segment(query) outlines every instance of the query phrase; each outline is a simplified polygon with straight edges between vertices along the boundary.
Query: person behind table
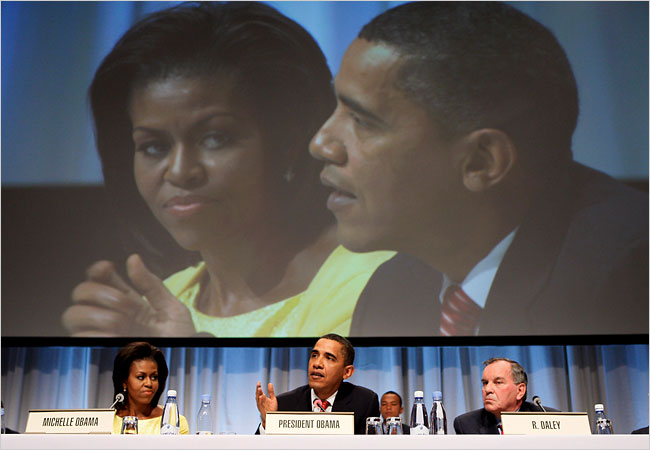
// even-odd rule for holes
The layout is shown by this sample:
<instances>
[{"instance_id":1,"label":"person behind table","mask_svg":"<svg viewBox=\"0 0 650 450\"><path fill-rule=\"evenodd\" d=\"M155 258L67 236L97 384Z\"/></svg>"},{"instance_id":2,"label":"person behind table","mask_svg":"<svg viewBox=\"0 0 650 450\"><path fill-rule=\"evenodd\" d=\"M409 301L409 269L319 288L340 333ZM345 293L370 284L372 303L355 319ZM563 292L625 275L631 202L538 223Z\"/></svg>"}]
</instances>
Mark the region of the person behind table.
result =
<instances>
[{"instance_id":1,"label":"person behind table","mask_svg":"<svg viewBox=\"0 0 650 450\"><path fill-rule=\"evenodd\" d=\"M334 107L330 70L316 42L302 27L265 4L255 3L202 3L180 5L148 16L128 30L98 68L90 88L90 100L107 192L134 234L146 242L143 248L157 250L157 220L183 249L197 253L201 262L169 277L164 286L136 254L127 259L127 279L120 276L112 264L102 260L88 269L88 279L73 291L73 305L64 313L63 322L72 335L192 336L198 333L229 337L272 336L316 336L333 330L347 335L356 299L374 269L393 254L387 252L357 256L337 244L332 219L322 205L327 193L318 180L319 165L307 154L308 141ZM184 261L165 252L159 255L163 260ZM320 314L326 306L331 314Z\"/></svg>"},{"instance_id":2,"label":"person behind table","mask_svg":"<svg viewBox=\"0 0 650 450\"><path fill-rule=\"evenodd\" d=\"M400 417L404 410L402 399L398 393L394 391L387 391L382 396L380 400L380 411L382 419L382 425L385 435L387 432L387 425L386 420L390 417ZM410 426L406 423L402 423L403 434L409 434L410 430Z\"/></svg>"},{"instance_id":3,"label":"person behind table","mask_svg":"<svg viewBox=\"0 0 650 450\"><path fill-rule=\"evenodd\" d=\"M261 423L256 433L264 433L264 428L266 424L266 412L274 411L354 412L354 434L365 434L365 427L366 417L379 417L378 397L376 393L366 388L344 381L354 374L354 362L355 352L351 343L345 338L339 335L331 333L323 336L319 339L311 350L308 365L308 384L282 394L276 397L272 383L268 383L268 396L262 391L261 382L257 382L256 393L256 403L261 416Z\"/></svg>"},{"instance_id":4,"label":"person behind table","mask_svg":"<svg viewBox=\"0 0 650 450\"><path fill-rule=\"evenodd\" d=\"M501 424L501 412L542 412L543 409L532 403L526 401L528 377L523 367L516 361L505 358L491 358L483 363L485 367L481 378L482 388L483 408L465 413L455 418L454 427L456 434L503 434ZM545 407L544 409L550 411L558 411L552 408Z\"/></svg>"},{"instance_id":5,"label":"person behind table","mask_svg":"<svg viewBox=\"0 0 650 450\"><path fill-rule=\"evenodd\" d=\"M312 140L311 153L325 163L320 179L333 190L327 205L336 216L339 241L352 251L394 250L402 252L376 271L361 295L353 319L350 336L490 335L648 333L648 195L573 160L571 145L578 114L577 84L565 52L549 30L513 7L499 2L411 2L390 9L370 21L348 47L335 80L338 107ZM399 318L394 314L396 300L400 309Z\"/></svg>"},{"instance_id":6,"label":"person behind table","mask_svg":"<svg viewBox=\"0 0 650 450\"><path fill-rule=\"evenodd\" d=\"M163 354L159 349L146 342L134 342L128 344L119 350L114 360L112 379L114 387L114 396L121 392L124 396L124 401L116 405L116 412L113 425L113 434L120 434L123 416L136 416L138 420L138 434L160 434L163 409L158 403L164 390L168 374L168 367ZM180 434L189 434L189 427L187 419L180 414Z\"/></svg>"}]
</instances>

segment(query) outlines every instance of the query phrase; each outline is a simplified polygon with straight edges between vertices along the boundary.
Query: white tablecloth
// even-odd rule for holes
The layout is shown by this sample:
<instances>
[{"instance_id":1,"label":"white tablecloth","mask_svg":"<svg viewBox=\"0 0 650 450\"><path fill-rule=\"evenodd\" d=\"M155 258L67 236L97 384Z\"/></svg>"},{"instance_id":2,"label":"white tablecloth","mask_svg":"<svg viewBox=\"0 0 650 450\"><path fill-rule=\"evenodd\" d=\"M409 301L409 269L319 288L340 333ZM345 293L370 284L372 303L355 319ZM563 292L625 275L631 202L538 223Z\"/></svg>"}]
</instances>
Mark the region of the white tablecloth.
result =
<instances>
[{"instance_id":1,"label":"white tablecloth","mask_svg":"<svg viewBox=\"0 0 650 450\"><path fill-rule=\"evenodd\" d=\"M600 449L605 450L648 449L650 442L648 435L576 436L502 436L495 435L404 436L255 436L251 435L171 436L73 435L1 435L0 440L0 448L5 449L90 449L94 450L115 449L152 449L156 450L171 449L234 449L238 450L321 449L365 449L369 450L422 449L487 449L502 450L506 449L547 450L568 449L575 450Z\"/></svg>"}]
</instances>

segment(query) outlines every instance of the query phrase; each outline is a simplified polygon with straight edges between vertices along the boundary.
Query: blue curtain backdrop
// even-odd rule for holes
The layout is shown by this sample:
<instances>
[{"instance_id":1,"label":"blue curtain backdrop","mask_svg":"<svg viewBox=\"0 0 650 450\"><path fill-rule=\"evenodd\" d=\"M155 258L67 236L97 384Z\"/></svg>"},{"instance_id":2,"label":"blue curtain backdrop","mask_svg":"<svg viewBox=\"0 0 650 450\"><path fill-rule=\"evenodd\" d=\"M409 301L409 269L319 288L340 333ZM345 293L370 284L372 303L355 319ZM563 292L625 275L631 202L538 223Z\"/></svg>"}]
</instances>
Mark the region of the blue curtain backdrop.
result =
<instances>
[{"instance_id":1,"label":"blue curtain backdrop","mask_svg":"<svg viewBox=\"0 0 650 450\"><path fill-rule=\"evenodd\" d=\"M542 346L512 346L441 347L357 347L356 370L350 381L370 388L380 395L387 390L394 390L402 394L406 402L403 420L409 420L413 390L424 390L428 408L433 390L442 390L451 430L453 417L482 406L481 387L482 361L494 356L505 356L519 361L529 373L529 400L534 395L541 396L544 404L565 411L588 411L593 424L593 404L603 403L617 433L627 433L648 424L648 345ZM167 387L178 390L181 411L188 419L193 433L202 393L212 394L215 432L254 433L259 421L254 396L256 382L273 383L278 394L307 383L308 348L163 348L170 370ZM112 363L118 348L79 347L3 348L2 357L2 397L6 409L7 427L24 432L28 409L108 407L112 402Z\"/></svg>"},{"instance_id":2,"label":"blue curtain backdrop","mask_svg":"<svg viewBox=\"0 0 650 450\"><path fill-rule=\"evenodd\" d=\"M86 100L86 91L95 69L117 40L135 20L150 12L179 2L21 2L3 1L1 5L2 59L2 185L101 183L101 171L94 147ZM648 179L648 2L510 2L516 7L540 21L551 29L565 49L573 66L580 92L581 111L574 139L574 155L577 160L619 178L628 179ZM363 25L380 12L402 2L289 2L269 3L304 26L320 44L335 75L344 51Z\"/></svg>"}]
</instances>

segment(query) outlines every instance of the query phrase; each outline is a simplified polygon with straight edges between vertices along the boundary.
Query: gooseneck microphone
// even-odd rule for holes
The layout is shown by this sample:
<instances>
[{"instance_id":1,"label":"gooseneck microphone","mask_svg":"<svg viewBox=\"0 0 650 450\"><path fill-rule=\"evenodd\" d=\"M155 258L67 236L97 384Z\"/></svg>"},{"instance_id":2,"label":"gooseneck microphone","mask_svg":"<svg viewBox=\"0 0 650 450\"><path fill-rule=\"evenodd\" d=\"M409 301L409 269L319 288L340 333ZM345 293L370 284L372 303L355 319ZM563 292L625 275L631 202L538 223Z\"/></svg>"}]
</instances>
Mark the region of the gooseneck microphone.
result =
<instances>
[{"instance_id":1,"label":"gooseneck microphone","mask_svg":"<svg viewBox=\"0 0 650 450\"><path fill-rule=\"evenodd\" d=\"M117 393L115 397L115 401L113 402L109 408L110 409L114 409L115 405L116 405L119 403L125 402L124 401L125 397L124 396L122 393Z\"/></svg>"},{"instance_id":2,"label":"gooseneck microphone","mask_svg":"<svg viewBox=\"0 0 650 450\"><path fill-rule=\"evenodd\" d=\"M314 399L313 404L317 406L322 412L323 412L327 411L322 402L319 398L315 398L317 399Z\"/></svg>"},{"instance_id":3,"label":"gooseneck microphone","mask_svg":"<svg viewBox=\"0 0 650 450\"><path fill-rule=\"evenodd\" d=\"M534 404L540 408L543 412L547 412L543 406L542 407L541 398L538 396L534 396L533 399L532 398Z\"/></svg>"}]
</instances>

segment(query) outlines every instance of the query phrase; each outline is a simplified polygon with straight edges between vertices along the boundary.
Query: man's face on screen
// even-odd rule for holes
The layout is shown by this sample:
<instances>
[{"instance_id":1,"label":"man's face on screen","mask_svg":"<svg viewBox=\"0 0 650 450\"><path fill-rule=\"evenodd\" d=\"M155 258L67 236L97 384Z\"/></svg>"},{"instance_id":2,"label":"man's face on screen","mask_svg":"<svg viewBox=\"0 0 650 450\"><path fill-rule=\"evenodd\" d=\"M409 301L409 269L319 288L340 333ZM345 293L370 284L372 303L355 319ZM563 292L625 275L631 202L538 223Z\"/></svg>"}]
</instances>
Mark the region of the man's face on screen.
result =
<instances>
[{"instance_id":1,"label":"man's face on screen","mask_svg":"<svg viewBox=\"0 0 650 450\"><path fill-rule=\"evenodd\" d=\"M482 392L484 407L486 410L500 417L501 411L517 411L521 405L523 397L526 391L526 385L522 383L515 384L512 374L511 364L506 361L497 361L485 367L482 378Z\"/></svg>"},{"instance_id":2,"label":"man's face on screen","mask_svg":"<svg viewBox=\"0 0 650 450\"><path fill-rule=\"evenodd\" d=\"M308 374L309 386L314 389L315 393L323 400L327 398L337 391L342 381L350 377L354 370L353 365L345 365L342 343L329 339L319 339L311 351L308 366Z\"/></svg>"},{"instance_id":3,"label":"man's face on screen","mask_svg":"<svg viewBox=\"0 0 650 450\"><path fill-rule=\"evenodd\" d=\"M457 226L453 222L453 211L458 202L458 193L463 191L462 178L458 176L455 143L443 140L428 112L395 87L397 77L404 60L397 51L391 47L356 39L346 51L335 84L338 102L336 110L314 137L310 145L312 155L326 164L321 174L322 183L333 189L326 205L337 218L337 231L340 242L353 251L392 250L410 251L424 245L433 246L448 245L450 233L455 233ZM424 242L421 236L426 236L431 242Z\"/></svg>"},{"instance_id":4,"label":"man's face on screen","mask_svg":"<svg viewBox=\"0 0 650 450\"><path fill-rule=\"evenodd\" d=\"M133 127L134 154L134 173L138 190L155 216L184 249L199 251L218 242L231 242L242 236L253 236L272 211L273 185L267 182L264 140L262 130L247 105L236 95L233 83L227 77L172 77L147 83L133 93L130 104L130 115Z\"/></svg>"}]
</instances>

